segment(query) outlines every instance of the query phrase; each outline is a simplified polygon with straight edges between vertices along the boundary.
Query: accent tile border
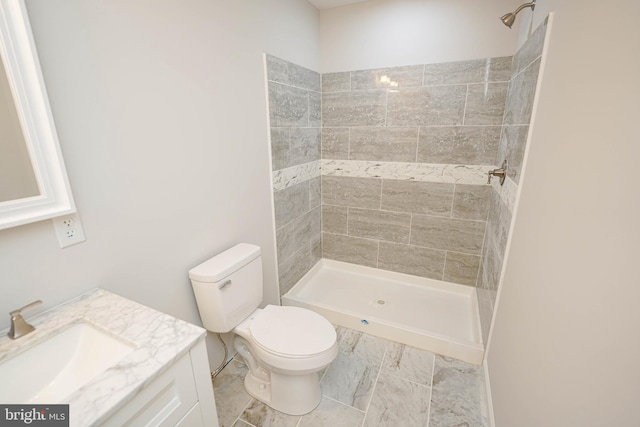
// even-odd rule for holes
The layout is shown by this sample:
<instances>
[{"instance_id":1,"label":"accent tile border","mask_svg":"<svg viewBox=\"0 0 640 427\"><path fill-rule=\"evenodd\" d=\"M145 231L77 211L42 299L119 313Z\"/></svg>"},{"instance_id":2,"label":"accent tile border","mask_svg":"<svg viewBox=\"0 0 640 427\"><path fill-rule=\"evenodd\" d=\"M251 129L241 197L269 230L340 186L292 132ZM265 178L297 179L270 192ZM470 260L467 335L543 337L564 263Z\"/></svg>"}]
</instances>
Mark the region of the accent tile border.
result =
<instances>
[{"instance_id":1,"label":"accent tile border","mask_svg":"<svg viewBox=\"0 0 640 427\"><path fill-rule=\"evenodd\" d=\"M308 180L320 176L334 176L390 179L412 181L477 185L486 185L488 171L494 168L493 166L414 163L341 160L335 160L323 159L271 172L273 191L279 191ZM506 183L515 186L515 190L510 187L508 191L497 189L512 211L515 198L516 185L509 177Z\"/></svg>"},{"instance_id":2,"label":"accent tile border","mask_svg":"<svg viewBox=\"0 0 640 427\"><path fill-rule=\"evenodd\" d=\"M319 176L321 175L321 160L315 161L275 171L272 172L272 185L274 191L280 191L292 186Z\"/></svg>"},{"instance_id":3,"label":"accent tile border","mask_svg":"<svg viewBox=\"0 0 640 427\"><path fill-rule=\"evenodd\" d=\"M493 166L473 165L437 164L419 163L341 160L322 159L322 176L336 176L391 179L428 182L486 185L488 171L494 168Z\"/></svg>"}]
</instances>

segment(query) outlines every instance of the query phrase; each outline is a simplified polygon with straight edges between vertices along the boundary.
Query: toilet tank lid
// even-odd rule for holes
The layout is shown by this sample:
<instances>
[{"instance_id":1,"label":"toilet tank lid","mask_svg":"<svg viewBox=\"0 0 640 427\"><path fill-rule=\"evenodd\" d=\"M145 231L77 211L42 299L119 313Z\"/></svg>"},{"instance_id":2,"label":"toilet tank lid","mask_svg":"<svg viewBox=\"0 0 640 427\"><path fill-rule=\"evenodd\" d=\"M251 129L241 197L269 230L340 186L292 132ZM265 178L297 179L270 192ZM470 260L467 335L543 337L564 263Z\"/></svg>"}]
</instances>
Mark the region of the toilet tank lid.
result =
<instances>
[{"instance_id":1,"label":"toilet tank lid","mask_svg":"<svg viewBox=\"0 0 640 427\"><path fill-rule=\"evenodd\" d=\"M200 282L211 283L220 281L257 258L261 255L261 250L259 246L245 243L241 243L215 256L193 268L189 272L190 279Z\"/></svg>"}]
</instances>

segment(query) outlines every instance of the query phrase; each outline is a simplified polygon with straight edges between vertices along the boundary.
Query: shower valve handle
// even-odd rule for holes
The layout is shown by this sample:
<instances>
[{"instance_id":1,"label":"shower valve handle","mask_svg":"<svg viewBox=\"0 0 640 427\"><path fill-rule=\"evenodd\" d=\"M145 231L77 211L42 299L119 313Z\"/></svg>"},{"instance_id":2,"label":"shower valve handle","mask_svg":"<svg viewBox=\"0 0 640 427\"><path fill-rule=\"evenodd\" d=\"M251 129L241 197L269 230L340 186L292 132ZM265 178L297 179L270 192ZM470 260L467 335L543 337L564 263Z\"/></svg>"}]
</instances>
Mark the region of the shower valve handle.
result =
<instances>
[{"instance_id":1,"label":"shower valve handle","mask_svg":"<svg viewBox=\"0 0 640 427\"><path fill-rule=\"evenodd\" d=\"M499 177L500 181L500 185L503 185L506 178L508 165L507 160L505 159L502 164L501 168L496 169L488 171L488 179L487 184L491 184L491 176L495 176Z\"/></svg>"}]
</instances>

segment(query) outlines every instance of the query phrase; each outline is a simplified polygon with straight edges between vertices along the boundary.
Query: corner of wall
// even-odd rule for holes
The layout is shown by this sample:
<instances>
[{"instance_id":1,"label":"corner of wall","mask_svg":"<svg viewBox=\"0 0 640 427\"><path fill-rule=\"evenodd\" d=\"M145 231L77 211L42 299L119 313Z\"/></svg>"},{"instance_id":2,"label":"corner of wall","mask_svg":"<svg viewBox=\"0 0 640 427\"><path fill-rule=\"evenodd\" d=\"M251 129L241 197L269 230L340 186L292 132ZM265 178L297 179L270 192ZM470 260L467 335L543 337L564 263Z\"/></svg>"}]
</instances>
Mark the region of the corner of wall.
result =
<instances>
[{"instance_id":1,"label":"corner of wall","mask_svg":"<svg viewBox=\"0 0 640 427\"><path fill-rule=\"evenodd\" d=\"M485 390L487 402L486 406L488 411L489 427L496 427L495 419L495 415L493 409L493 403L492 399L489 372L488 364L485 352L485 357L482 364L484 375Z\"/></svg>"}]
</instances>

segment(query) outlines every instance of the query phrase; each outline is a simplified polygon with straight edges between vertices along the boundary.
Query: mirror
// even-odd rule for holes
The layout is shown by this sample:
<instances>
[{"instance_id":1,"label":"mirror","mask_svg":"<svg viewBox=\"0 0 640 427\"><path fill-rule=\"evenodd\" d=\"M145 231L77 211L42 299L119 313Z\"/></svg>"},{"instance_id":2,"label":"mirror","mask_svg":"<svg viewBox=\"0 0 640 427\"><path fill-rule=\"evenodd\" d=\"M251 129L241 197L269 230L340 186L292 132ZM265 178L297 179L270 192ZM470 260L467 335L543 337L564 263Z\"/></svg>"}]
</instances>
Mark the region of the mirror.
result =
<instances>
[{"instance_id":1,"label":"mirror","mask_svg":"<svg viewBox=\"0 0 640 427\"><path fill-rule=\"evenodd\" d=\"M0 229L25 224L75 212L75 207L65 168L33 39L24 0L1 0L0 5L0 204Z\"/></svg>"}]
</instances>

